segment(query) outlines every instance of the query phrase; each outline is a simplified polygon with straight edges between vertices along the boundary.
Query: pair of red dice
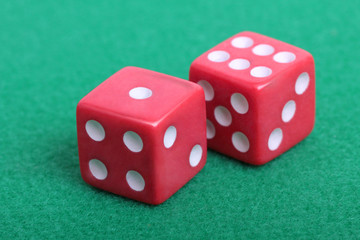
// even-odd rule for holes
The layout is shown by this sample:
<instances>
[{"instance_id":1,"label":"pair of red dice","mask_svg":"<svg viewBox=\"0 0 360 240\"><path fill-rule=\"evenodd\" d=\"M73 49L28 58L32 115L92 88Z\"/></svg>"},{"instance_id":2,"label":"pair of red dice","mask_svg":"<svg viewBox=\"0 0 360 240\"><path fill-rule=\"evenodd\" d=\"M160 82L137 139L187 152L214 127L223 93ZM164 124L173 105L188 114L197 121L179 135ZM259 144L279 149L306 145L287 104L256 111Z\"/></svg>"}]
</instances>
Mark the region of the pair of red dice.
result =
<instances>
[{"instance_id":1,"label":"pair of red dice","mask_svg":"<svg viewBox=\"0 0 360 240\"><path fill-rule=\"evenodd\" d=\"M306 51L271 38L251 32L242 32L221 43L200 56L191 64L189 81L143 69L132 67L126 67L112 76L92 91L80 101L77 107L77 121L80 168L83 179L89 184L101 189L133 199L151 204L159 204L165 201L200 171L206 163L207 145L217 151L250 164L261 165L275 158L305 138L313 130L315 114L315 78L313 57Z\"/></svg>"}]
</instances>

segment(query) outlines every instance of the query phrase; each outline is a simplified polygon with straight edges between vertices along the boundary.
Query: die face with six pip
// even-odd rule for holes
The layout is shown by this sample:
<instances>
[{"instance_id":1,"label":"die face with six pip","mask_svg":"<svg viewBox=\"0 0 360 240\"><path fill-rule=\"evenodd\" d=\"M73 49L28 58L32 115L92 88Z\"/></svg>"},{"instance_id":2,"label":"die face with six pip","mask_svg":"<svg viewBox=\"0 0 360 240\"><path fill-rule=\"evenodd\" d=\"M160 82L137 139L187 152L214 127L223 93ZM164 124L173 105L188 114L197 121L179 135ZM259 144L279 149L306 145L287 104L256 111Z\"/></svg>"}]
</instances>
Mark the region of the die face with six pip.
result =
<instances>
[{"instance_id":1,"label":"die face with six pip","mask_svg":"<svg viewBox=\"0 0 360 240\"><path fill-rule=\"evenodd\" d=\"M228 39L201 55L191 64L189 80L195 82L202 86L205 92L205 96L207 112L207 132L208 144L210 148L237 159L252 164L261 165L275 158L305 138L313 129L315 117L315 74L313 57L306 51L283 42L252 32L242 32Z\"/></svg>"},{"instance_id":2,"label":"die face with six pip","mask_svg":"<svg viewBox=\"0 0 360 240\"><path fill-rule=\"evenodd\" d=\"M77 127L80 168L83 179L89 184L98 188L133 199L151 204L159 204L166 200L198 173L203 167L206 161L206 119L204 95L203 89L194 83L159 73L135 67L126 67L113 75L83 98L77 106Z\"/></svg>"}]
</instances>

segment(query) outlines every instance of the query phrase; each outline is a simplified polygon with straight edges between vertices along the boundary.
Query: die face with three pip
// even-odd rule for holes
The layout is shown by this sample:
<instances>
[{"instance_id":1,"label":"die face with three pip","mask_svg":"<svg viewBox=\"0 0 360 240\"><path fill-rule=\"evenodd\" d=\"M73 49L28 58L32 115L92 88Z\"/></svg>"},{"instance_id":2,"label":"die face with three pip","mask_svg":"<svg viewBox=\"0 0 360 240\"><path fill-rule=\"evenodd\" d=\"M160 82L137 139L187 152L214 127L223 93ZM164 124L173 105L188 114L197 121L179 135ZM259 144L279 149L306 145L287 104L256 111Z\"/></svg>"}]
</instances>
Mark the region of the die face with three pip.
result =
<instances>
[{"instance_id":1,"label":"die face with three pip","mask_svg":"<svg viewBox=\"0 0 360 240\"><path fill-rule=\"evenodd\" d=\"M195 82L202 86L205 92L207 115L207 130L208 146L213 149L224 154L245 162L256 165L261 165L273 159L289 149L309 135L313 128L315 117L315 79L314 60L310 53L291 45L253 32L242 32L228 39L201 55L191 64L189 77L190 81Z\"/></svg>"},{"instance_id":2,"label":"die face with three pip","mask_svg":"<svg viewBox=\"0 0 360 240\"><path fill-rule=\"evenodd\" d=\"M163 74L135 67L126 67L112 76L93 90L78 103L77 110L77 122L78 144L81 175L87 183L98 188L129 198L151 204L159 204L165 201L200 171L205 164L207 154L205 101L203 89L194 83Z\"/></svg>"}]
</instances>

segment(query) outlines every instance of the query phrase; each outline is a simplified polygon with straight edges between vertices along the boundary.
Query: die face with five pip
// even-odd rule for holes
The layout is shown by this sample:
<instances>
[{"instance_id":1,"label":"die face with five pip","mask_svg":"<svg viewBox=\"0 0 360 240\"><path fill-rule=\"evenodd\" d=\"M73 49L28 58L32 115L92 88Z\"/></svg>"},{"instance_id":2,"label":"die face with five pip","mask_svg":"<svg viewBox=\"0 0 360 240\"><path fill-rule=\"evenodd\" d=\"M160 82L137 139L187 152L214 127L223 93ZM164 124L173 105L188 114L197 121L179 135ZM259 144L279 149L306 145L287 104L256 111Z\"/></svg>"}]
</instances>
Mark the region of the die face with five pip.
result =
<instances>
[{"instance_id":1,"label":"die face with five pip","mask_svg":"<svg viewBox=\"0 0 360 240\"><path fill-rule=\"evenodd\" d=\"M77 106L77 126L80 166L82 177L88 184L107 191L133 199L151 204L159 204L166 200L198 173L203 167L206 161L206 119L204 95L203 89L194 83L159 73L135 67L126 67L113 75L83 98Z\"/></svg>"},{"instance_id":2,"label":"die face with five pip","mask_svg":"<svg viewBox=\"0 0 360 240\"><path fill-rule=\"evenodd\" d=\"M314 60L310 53L291 45L253 32L242 32L226 40L203 54L194 61L191 66L189 79L204 87L207 112L207 135L209 147L217 151L250 164L261 165L275 158L305 138L313 130L315 115L315 79Z\"/></svg>"}]
</instances>

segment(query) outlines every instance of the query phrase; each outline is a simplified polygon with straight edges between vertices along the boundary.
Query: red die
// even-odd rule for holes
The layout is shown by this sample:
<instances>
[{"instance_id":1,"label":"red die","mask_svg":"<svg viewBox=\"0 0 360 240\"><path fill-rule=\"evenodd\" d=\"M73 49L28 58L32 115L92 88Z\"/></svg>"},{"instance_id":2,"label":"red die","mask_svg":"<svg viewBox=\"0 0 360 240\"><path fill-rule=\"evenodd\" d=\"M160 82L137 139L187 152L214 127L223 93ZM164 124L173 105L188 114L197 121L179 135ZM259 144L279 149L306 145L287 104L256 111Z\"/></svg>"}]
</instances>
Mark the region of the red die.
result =
<instances>
[{"instance_id":1,"label":"red die","mask_svg":"<svg viewBox=\"0 0 360 240\"><path fill-rule=\"evenodd\" d=\"M315 114L315 78L313 57L307 52L296 47L265 36L251 32L242 32L221 43L200 56L192 64L190 68L190 80L201 85L204 89L207 111L207 135L209 147L220 152L245 162L257 165L263 164L278 156L305 138L313 130Z\"/></svg>"},{"instance_id":2,"label":"red die","mask_svg":"<svg viewBox=\"0 0 360 240\"><path fill-rule=\"evenodd\" d=\"M116 73L92 91L80 101L77 107L77 126L80 167L83 179L89 184L107 191L140 201L152 204L159 204L167 199L185 184L202 169L206 161L206 119L204 95L202 88L194 83L152 71L133 67L127 67Z\"/></svg>"}]
</instances>

